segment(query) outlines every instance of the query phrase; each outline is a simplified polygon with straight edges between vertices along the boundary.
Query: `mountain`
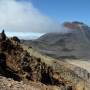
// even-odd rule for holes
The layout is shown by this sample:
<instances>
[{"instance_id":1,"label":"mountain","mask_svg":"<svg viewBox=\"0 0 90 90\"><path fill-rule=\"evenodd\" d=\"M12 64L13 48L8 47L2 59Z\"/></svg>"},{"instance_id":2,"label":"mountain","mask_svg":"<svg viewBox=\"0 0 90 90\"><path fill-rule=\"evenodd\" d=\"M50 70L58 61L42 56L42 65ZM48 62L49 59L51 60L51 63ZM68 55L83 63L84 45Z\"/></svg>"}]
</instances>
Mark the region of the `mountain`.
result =
<instances>
[{"instance_id":1,"label":"mountain","mask_svg":"<svg viewBox=\"0 0 90 90\"><path fill-rule=\"evenodd\" d=\"M76 22L66 22L62 24L63 29L61 30L64 32L48 33L42 36L36 40L32 41L24 41L24 43L28 45L30 44L39 51L45 54L53 57L56 58L67 59L65 58L73 59L71 58L76 59L90 59L90 27L89 27L85 24L84 23L75 21Z\"/></svg>"},{"instance_id":2,"label":"mountain","mask_svg":"<svg viewBox=\"0 0 90 90\"><path fill-rule=\"evenodd\" d=\"M33 51L32 47L28 47L20 43L21 42L19 38L15 36L10 38L8 38L3 30L0 34L0 90L34 90L65 90L63 89L70 90L75 90L76 87L76 90L82 90L87 86L84 86L84 82L86 82L75 73L64 65L63 63L57 61L47 57L48 56L44 56L41 54L36 55L36 50L33 54L32 51ZM82 89L79 89L80 88Z\"/></svg>"}]
</instances>

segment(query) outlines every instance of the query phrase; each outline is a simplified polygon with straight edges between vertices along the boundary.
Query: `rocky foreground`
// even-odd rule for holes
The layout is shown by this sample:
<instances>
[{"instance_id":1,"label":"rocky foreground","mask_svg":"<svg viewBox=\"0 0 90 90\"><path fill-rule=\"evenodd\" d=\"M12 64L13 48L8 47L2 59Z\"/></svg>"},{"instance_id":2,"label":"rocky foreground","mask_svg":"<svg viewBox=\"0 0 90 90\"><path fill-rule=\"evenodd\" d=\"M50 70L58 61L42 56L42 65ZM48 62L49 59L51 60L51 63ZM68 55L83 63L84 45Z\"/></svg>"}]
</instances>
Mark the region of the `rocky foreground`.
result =
<instances>
[{"instance_id":1,"label":"rocky foreground","mask_svg":"<svg viewBox=\"0 0 90 90\"><path fill-rule=\"evenodd\" d=\"M13 79L9 78L7 78L0 76L0 90L34 90L35 87L28 85L27 85L22 82L14 81Z\"/></svg>"},{"instance_id":2,"label":"rocky foreground","mask_svg":"<svg viewBox=\"0 0 90 90\"><path fill-rule=\"evenodd\" d=\"M0 76L0 90L61 90L65 87L58 88L60 87L54 86L47 86L41 83L29 82L29 84L25 84L23 81L19 82L14 80L10 78L5 78L7 77Z\"/></svg>"}]
</instances>

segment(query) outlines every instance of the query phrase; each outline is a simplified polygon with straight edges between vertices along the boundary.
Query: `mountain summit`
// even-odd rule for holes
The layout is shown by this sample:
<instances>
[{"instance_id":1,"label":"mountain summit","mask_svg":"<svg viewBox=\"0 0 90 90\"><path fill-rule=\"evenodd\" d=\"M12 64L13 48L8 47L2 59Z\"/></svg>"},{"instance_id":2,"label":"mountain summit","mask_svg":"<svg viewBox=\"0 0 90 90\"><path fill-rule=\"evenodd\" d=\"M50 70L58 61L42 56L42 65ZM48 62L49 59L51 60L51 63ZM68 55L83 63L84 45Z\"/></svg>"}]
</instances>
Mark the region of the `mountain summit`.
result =
<instances>
[{"instance_id":1,"label":"mountain summit","mask_svg":"<svg viewBox=\"0 0 90 90\"><path fill-rule=\"evenodd\" d=\"M84 26L88 26L82 22L75 21L73 22L65 22L64 21L63 26L69 29L77 29L75 30L80 29L80 27Z\"/></svg>"}]
</instances>

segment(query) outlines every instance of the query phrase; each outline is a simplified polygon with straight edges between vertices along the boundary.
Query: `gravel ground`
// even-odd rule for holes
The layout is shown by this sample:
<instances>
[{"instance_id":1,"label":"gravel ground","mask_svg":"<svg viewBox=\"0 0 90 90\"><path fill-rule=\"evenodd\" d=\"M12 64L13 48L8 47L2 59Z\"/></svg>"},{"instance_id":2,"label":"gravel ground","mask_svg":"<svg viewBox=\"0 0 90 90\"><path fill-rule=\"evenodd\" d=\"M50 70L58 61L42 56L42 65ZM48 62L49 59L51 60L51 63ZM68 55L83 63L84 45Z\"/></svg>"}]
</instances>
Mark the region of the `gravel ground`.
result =
<instances>
[{"instance_id":1,"label":"gravel ground","mask_svg":"<svg viewBox=\"0 0 90 90\"><path fill-rule=\"evenodd\" d=\"M30 82L30 84L28 84L28 85L23 83L23 81L20 82L12 80L11 78L7 78L2 76L0 76L0 90L62 90L58 87L56 86L47 86L40 83ZM63 87L62 86L62 88L63 88Z\"/></svg>"}]
</instances>

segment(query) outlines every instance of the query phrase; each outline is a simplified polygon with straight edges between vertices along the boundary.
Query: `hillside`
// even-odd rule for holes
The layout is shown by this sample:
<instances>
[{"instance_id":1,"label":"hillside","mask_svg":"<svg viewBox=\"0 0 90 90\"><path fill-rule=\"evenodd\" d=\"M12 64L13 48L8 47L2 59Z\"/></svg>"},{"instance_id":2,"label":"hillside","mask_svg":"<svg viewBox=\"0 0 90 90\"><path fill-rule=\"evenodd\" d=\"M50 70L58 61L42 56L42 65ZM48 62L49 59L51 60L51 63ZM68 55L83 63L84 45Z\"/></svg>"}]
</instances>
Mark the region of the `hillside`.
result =
<instances>
[{"instance_id":1,"label":"hillside","mask_svg":"<svg viewBox=\"0 0 90 90\"><path fill-rule=\"evenodd\" d=\"M72 59L68 60L70 59L66 59L64 63L62 60L63 59L58 59L60 60L56 59L55 59L51 57L47 57L49 56L39 53L41 52L36 51L36 49L32 48L34 49L30 48L32 49L29 48L28 50L28 47L23 47L26 49L30 52L31 52L31 55L36 56L41 58L41 60L42 60L47 64L54 67L52 68L56 71L60 72L60 74L65 80L73 82L74 84L79 82L79 84L81 82L82 84L82 80L81 79L85 80L84 81L84 85L89 88L84 90L88 90L90 87L90 74L88 70L90 70L88 66L89 64L89 62L87 61L85 61L81 59L76 60ZM76 61L78 64L73 63ZM83 64L81 63L84 62ZM80 79L80 82L79 81Z\"/></svg>"},{"instance_id":2,"label":"hillside","mask_svg":"<svg viewBox=\"0 0 90 90\"><path fill-rule=\"evenodd\" d=\"M30 49L28 49L28 47L21 44L19 39L16 37L9 38L6 36L4 31L2 31L2 33L0 35L0 74L1 76L0 87L7 90L17 90L17 89L18 88L22 88L25 83L25 85L24 90L33 90L31 86L31 88L28 86L29 84L35 88L38 87L36 90L60 90L60 89L62 90L66 88L68 90L74 90L76 87L76 90L78 90L78 88L80 88L79 90L83 90L83 88L87 88L86 87L84 83L85 81L77 75L71 70L67 68L64 67L62 63L58 65L58 62L56 62L56 66L53 62L52 64L50 63L52 59L49 58L48 61L50 62L47 62L47 58L45 57L44 61L41 57L39 57L34 53L32 54ZM80 86L78 85L82 85L82 87L78 87ZM67 75L70 74L70 76ZM3 81L7 80L6 81L6 82ZM15 89L12 88L17 88ZM10 77L10 81L9 79ZM32 85L31 83L32 81ZM16 83L16 87L15 85ZM61 67L58 67L59 66ZM4 78L5 77L7 78ZM15 82L16 81L18 82ZM13 84L10 84L11 83ZM19 85L21 86L18 86Z\"/></svg>"}]
</instances>

